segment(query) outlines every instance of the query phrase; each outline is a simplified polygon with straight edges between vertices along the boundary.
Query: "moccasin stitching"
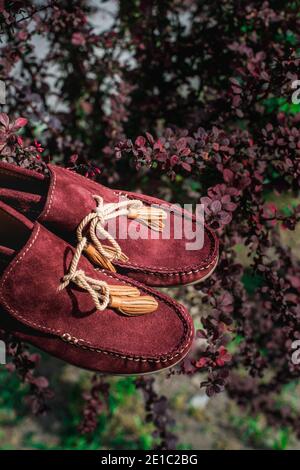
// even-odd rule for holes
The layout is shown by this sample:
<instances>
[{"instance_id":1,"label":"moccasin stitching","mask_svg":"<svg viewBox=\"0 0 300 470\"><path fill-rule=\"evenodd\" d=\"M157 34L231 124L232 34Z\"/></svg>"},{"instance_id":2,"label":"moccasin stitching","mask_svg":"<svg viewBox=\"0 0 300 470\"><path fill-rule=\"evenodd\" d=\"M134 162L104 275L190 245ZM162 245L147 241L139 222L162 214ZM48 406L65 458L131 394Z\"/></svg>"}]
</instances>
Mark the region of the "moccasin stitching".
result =
<instances>
[{"instance_id":1,"label":"moccasin stitching","mask_svg":"<svg viewBox=\"0 0 300 470\"><path fill-rule=\"evenodd\" d=\"M52 173L53 177L53 181L51 185L50 191L50 195L49 204L47 209L45 213L45 215L43 211L40 217L42 220L48 216L52 207L53 202L54 198L54 193L56 186L56 182L57 180L56 175L53 171ZM49 199L49 194L48 197Z\"/></svg>"}]
</instances>

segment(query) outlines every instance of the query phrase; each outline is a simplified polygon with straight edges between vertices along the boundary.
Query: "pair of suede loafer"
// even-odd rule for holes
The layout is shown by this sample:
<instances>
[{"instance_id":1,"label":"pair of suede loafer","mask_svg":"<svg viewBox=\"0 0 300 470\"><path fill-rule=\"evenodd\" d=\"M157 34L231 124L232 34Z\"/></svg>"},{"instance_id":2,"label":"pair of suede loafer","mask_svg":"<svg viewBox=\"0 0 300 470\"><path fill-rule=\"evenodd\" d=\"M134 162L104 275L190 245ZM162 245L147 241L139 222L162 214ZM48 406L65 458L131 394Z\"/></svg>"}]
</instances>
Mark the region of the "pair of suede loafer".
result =
<instances>
[{"instance_id":1,"label":"pair of suede loafer","mask_svg":"<svg viewBox=\"0 0 300 470\"><path fill-rule=\"evenodd\" d=\"M208 276L216 267L218 256L218 239L213 231L204 225L202 247L197 250L186 250L187 235L175 236L174 227L182 225L182 218L188 218L193 231L198 223L195 216L180 209L176 210L169 203L140 194L112 190L73 172L54 165L48 165L48 174L42 174L4 162L0 164L0 333L8 333L76 366L107 374L145 374L168 368L180 362L190 349L195 334L191 317L183 306L154 288L199 282ZM118 223L114 233L108 225Z\"/></svg>"}]
</instances>

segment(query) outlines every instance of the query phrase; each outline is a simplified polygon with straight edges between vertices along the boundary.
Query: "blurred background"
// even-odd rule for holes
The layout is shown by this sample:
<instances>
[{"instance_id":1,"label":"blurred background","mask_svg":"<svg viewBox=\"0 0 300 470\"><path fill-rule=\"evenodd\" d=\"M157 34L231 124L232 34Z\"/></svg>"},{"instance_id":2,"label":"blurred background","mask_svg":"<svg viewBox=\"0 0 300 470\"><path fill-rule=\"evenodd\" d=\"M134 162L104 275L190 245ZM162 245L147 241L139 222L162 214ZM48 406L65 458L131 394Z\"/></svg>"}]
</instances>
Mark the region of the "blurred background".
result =
<instances>
[{"instance_id":1,"label":"blurred background","mask_svg":"<svg viewBox=\"0 0 300 470\"><path fill-rule=\"evenodd\" d=\"M0 367L0 449L277 449L299 449L300 428L299 391L299 364L292 360L293 342L300 338L299 186L300 180L300 98L298 94L300 1L182 0L63 1L5 1L0 3L0 79L5 86L5 99L1 98L0 159L45 173L47 161L62 165L109 186L141 191L178 203L204 203L207 222L218 232L221 245L219 266L213 276L200 286L173 289L165 291L186 305L193 316L197 332L193 352L176 370L145 379L94 376L9 339L9 365ZM22 125L14 126L15 118L24 117Z\"/></svg>"}]
</instances>

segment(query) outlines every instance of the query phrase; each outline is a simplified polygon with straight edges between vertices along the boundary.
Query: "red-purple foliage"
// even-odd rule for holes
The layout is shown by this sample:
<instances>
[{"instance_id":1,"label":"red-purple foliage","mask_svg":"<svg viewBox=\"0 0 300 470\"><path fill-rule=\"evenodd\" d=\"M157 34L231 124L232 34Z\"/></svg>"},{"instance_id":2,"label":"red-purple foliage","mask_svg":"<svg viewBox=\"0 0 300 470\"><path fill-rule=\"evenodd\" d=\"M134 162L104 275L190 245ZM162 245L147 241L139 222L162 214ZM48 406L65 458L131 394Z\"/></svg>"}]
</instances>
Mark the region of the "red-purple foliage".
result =
<instances>
[{"instance_id":1,"label":"red-purple foliage","mask_svg":"<svg viewBox=\"0 0 300 470\"><path fill-rule=\"evenodd\" d=\"M226 388L232 397L253 413L262 412L273 426L290 425L300 437L300 420L292 408L278 408L276 404L284 385L299 379L300 366L292 363L291 341L300 338L300 261L282 241L282 230L293 230L300 218L300 205L279 209L273 201L280 195L298 197L300 181L300 154L299 107L291 104L292 82L297 77L300 19L298 2L274 0L241 2L237 0L212 0L205 2L182 0L120 2L111 24L102 32L93 26L87 0L53 2L37 8L33 2L4 2L5 8L1 15L2 47L0 62L0 76L6 82L7 102L5 109L15 121L10 124L6 115L1 115L0 158L45 171L44 162L51 158L92 177L100 177L104 183L148 190L163 196L167 187L176 202L200 202L204 204L208 222L217 229L221 239L220 263L215 273L201 288L204 294L198 301L207 304L207 315L201 319L203 327L198 336L202 344L184 364L181 371L189 374L206 373L198 380L210 396ZM146 380L138 384L145 389L148 410L153 410L157 398ZM166 448L174 445L173 435L169 440L161 422L153 417ZM238 260L236 246L244 246L250 258L246 268ZM36 52L37 35L45 40L43 55ZM26 119L30 120L21 137L16 131L24 127ZM105 1L98 11L105 8Z\"/></svg>"},{"instance_id":2,"label":"red-purple foliage","mask_svg":"<svg viewBox=\"0 0 300 470\"><path fill-rule=\"evenodd\" d=\"M7 352L11 359L11 360L6 367L9 371L17 374L25 385L29 386L29 394L26 398L26 401L30 408L33 414L38 415L45 414L48 410L48 400L53 397L53 392L49 387L48 380L42 376L36 376L34 370L38 365L40 361L40 356L37 354L32 354L21 344L12 337L8 335L5 339L7 347Z\"/></svg>"}]
</instances>

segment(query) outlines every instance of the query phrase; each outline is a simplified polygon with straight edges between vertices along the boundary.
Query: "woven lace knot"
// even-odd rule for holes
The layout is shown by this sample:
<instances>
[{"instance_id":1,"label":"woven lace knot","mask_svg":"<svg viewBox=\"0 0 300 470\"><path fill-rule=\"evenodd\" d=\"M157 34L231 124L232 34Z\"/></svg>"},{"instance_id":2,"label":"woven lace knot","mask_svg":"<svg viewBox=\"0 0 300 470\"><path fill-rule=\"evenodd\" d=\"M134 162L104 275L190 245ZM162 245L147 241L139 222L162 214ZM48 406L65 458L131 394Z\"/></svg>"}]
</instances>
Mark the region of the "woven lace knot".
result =
<instances>
[{"instance_id":1,"label":"woven lace knot","mask_svg":"<svg viewBox=\"0 0 300 470\"><path fill-rule=\"evenodd\" d=\"M108 284L106 282L97 280L90 277L86 275L82 269L78 269L78 265L83 251L87 243L87 239L84 237L79 243L74 254L69 271L63 278L61 283L59 287L59 291L64 289L72 282L81 288L87 291L91 296L94 302L97 309L101 311L105 310L109 304L110 298L110 292Z\"/></svg>"},{"instance_id":2,"label":"woven lace knot","mask_svg":"<svg viewBox=\"0 0 300 470\"><path fill-rule=\"evenodd\" d=\"M86 275L85 271L78 267L83 251L87 252L92 247L89 243L87 237L82 234L86 226L90 224L89 231L91 239L100 253L103 253L104 262L107 251L110 247L103 247L97 236L97 225L102 234L106 235L115 249L115 256L122 254L121 249L118 244L108 232L104 229L104 222L110 218L129 213L129 207L135 206L134 210L141 205L132 203L135 201L127 201L124 203L104 205L102 197L94 196L98 203L97 209L84 218L77 230L78 243L70 265L69 271L63 278L58 290L62 291L72 282L80 288L88 292L93 300L96 307L99 311L103 311L109 306L118 310L123 314L132 316L148 314L153 312L157 309L158 305L157 301L151 296L141 296L138 288L133 286L121 285L109 285L104 281L92 278Z\"/></svg>"},{"instance_id":3,"label":"woven lace knot","mask_svg":"<svg viewBox=\"0 0 300 470\"><path fill-rule=\"evenodd\" d=\"M92 243L86 247L85 252L95 264L99 265L108 270L115 272L115 269L112 263L117 260L124 262L128 262L128 257L123 253L119 244L105 227L106 223L110 220L122 216L126 216L130 219L134 219L145 224L150 228L156 231L162 231L164 225L163 221L167 218L166 214L161 208L155 207L145 206L141 200L132 200L128 199L118 202L105 204L101 196L95 195L93 196L97 203L97 207L81 221L77 229L77 236L79 243L82 239L84 230L88 231L89 238ZM110 245L102 245L101 239L106 239Z\"/></svg>"}]
</instances>

